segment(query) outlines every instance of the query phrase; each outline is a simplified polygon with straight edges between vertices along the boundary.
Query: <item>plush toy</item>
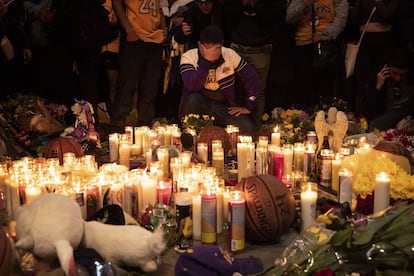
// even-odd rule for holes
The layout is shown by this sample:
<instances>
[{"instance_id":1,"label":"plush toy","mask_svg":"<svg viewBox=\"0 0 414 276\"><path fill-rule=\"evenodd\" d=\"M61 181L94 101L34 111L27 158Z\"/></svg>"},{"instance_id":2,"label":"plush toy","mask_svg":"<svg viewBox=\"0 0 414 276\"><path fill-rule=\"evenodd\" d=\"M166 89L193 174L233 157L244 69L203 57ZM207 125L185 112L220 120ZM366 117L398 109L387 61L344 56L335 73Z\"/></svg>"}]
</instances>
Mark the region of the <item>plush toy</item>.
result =
<instances>
[{"instance_id":1,"label":"plush toy","mask_svg":"<svg viewBox=\"0 0 414 276\"><path fill-rule=\"evenodd\" d=\"M159 228L151 232L139 226L129 225L124 226L103 224L95 221L85 222L84 242L84 246L95 250L107 261L119 266L139 267L145 272L151 272L156 270L158 266L157 260L166 247L166 244L163 238L163 230Z\"/></svg>"},{"instance_id":2,"label":"plush toy","mask_svg":"<svg viewBox=\"0 0 414 276\"><path fill-rule=\"evenodd\" d=\"M62 268L67 275L77 275L76 267L73 255L73 248L78 247L82 239L84 231L84 221L81 214L81 211L77 203L66 196L57 194L47 194L39 197L30 203L19 208L15 211L16 229L16 248L22 249L30 251L36 256L42 258L49 258L58 257Z\"/></svg>"},{"instance_id":3,"label":"plush toy","mask_svg":"<svg viewBox=\"0 0 414 276\"><path fill-rule=\"evenodd\" d=\"M161 228L151 232L138 225L110 225L95 221L84 222L78 203L66 196L52 193L41 196L30 203L19 208L15 211L17 248L31 251L35 256L48 259L57 257L66 275L77 275L77 269L74 256L73 249L91 248L100 254L105 261L120 266L140 267L143 271L148 272L156 270L158 265L157 260L166 247Z\"/></svg>"}]
</instances>

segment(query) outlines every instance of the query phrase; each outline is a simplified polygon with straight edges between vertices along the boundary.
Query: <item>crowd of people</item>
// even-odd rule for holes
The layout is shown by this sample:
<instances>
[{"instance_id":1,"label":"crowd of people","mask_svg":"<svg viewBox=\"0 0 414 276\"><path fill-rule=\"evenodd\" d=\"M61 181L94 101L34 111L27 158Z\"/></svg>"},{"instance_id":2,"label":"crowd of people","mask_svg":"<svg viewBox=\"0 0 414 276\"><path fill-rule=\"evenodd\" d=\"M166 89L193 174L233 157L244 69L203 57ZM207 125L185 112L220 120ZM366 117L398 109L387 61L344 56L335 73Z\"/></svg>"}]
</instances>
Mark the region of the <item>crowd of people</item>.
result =
<instances>
[{"instance_id":1,"label":"crowd of people","mask_svg":"<svg viewBox=\"0 0 414 276\"><path fill-rule=\"evenodd\" d=\"M150 125L154 118L164 117L173 122L178 122L185 114L201 112L218 118L217 123L240 125L243 133L255 135L260 129L262 115L275 107L312 109L323 100L327 101L334 97L342 99L348 103L348 111L354 112L357 117L366 117L373 127L381 129L392 127L399 119L412 114L414 105L414 74L412 56L414 52L414 2L406 0L158 0L0 0L0 87L2 100L14 93L24 91L70 106L74 98L88 100L96 109L101 108L110 115L110 125L122 129L128 115L134 110L138 113L136 125ZM327 68L315 68L313 58L316 45L321 42L331 42L338 51L334 65ZM360 46L353 77L346 79L344 71L344 54L347 41L357 41L364 28L366 32ZM367 20L375 6L375 10L369 24Z\"/></svg>"}]
</instances>

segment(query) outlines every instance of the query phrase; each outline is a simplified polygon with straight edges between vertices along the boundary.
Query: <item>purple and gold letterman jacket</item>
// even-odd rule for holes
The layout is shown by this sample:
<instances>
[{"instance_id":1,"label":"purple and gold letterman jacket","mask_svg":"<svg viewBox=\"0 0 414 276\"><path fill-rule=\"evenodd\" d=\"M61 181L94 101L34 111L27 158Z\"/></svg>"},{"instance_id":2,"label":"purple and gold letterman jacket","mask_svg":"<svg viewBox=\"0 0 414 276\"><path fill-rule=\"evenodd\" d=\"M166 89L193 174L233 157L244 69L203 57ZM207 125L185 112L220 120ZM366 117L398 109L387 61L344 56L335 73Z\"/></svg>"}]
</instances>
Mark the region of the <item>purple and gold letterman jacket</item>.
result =
<instances>
[{"instance_id":1,"label":"purple and gold letterman jacket","mask_svg":"<svg viewBox=\"0 0 414 276\"><path fill-rule=\"evenodd\" d=\"M212 63L203 58L199 53L198 48L192 49L187 51L182 55L180 63L180 71L184 85L183 92L183 96L189 93L197 92L201 91L204 87L210 69L215 69L216 79L219 85L217 93L222 93L226 99L229 106L241 106L234 101L236 97L235 80L236 75L241 81L247 93L245 107L251 111L253 111L255 102L259 94L260 85L258 76L253 67L250 65L233 50L222 46L222 54L218 61ZM181 118L183 114L180 113Z\"/></svg>"}]
</instances>

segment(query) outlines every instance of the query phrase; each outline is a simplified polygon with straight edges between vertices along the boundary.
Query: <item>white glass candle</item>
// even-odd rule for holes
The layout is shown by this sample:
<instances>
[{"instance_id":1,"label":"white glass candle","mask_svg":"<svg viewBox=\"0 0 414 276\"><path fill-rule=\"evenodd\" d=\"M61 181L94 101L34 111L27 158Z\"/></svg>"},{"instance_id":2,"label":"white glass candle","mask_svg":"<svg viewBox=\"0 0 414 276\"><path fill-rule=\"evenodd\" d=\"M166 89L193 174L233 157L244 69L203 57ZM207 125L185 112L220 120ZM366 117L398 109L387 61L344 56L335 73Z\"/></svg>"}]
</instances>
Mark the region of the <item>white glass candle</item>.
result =
<instances>
[{"instance_id":1,"label":"white glass candle","mask_svg":"<svg viewBox=\"0 0 414 276\"><path fill-rule=\"evenodd\" d=\"M125 126L124 129L124 133L126 136L130 146L131 145L133 144L133 127L131 126Z\"/></svg>"},{"instance_id":2,"label":"white glass candle","mask_svg":"<svg viewBox=\"0 0 414 276\"><path fill-rule=\"evenodd\" d=\"M344 168L339 170L338 175L339 186L338 189L338 202L341 203L348 202L351 207L352 205L352 200L353 196L352 185L353 185L352 174L348 169Z\"/></svg>"},{"instance_id":3,"label":"white glass candle","mask_svg":"<svg viewBox=\"0 0 414 276\"><path fill-rule=\"evenodd\" d=\"M390 202L390 179L388 174L384 172L380 172L380 173L376 175L376 181L374 191L374 207L373 212L376 213L383 210L389 206Z\"/></svg>"},{"instance_id":4,"label":"white glass candle","mask_svg":"<svg viewBox=\"0 0 414 276\"><path fill-rule=\"evenodd\" d=\"M331 189L336 192L338 192L339 186L339 174L338 174L341 167L342 161L342 155L338 154L335 154L334 158L332 160L332 180Z\"/></svg>"},{"instance_id":5,"label":"white glass candle","mask_svg":"<svg viewBox=\"0 0 414 276\"><path fill-rule=\"evenodd\" d=\"M134 127L134 143L136 146L138 151L138 155L142 154L142 128L140 127Z\"/></svg>"},{"instance_id":6,"label":"white glass candle","mask_svg":"<svg viewBox=\"0 0 414 276\"><path fill-rule=\"evenodd\" d=\"M119 158L119 133L112 133L110 134L109 135L109 148L110 162L116 162Z\"/></svg>"},{"instance_id":7,"label":"white glass candle","mask_svg":"<svg viewBox=\"0 0 414 276\"><path fill-rule=\"evenodd\" d=\"M242 252L245 247L245 199L243 193L239 191L233 191L231 193L228 205L229 213L229 217L230 233L229 237L230 251L236 253Z\"/></svg>"},{"instance_id":8,"label":"white glass candle","mask_svg":"<svg viewBox=\"0 0 414 276\"><path fill-rule=\"evenodd\" d=\"M27 186L25 189L26 200L26 204L30 204L33 200L39 197L42 193L42 189L40 187L36 186Z\"/></svg>"},{"instance_id":9,"label":"white glass candle","mask_svg":"<svg viewBox=\"0 0 414 276\"><path fill-rule=\"evenodd\" d=\"M318 194L317 193L317 183L307 182L302 185L301 195L301 210L302 226L302 230L307 228L314 223L314 221L316 217L316 206Z\"/></svg>"},{"instance_id":10,"label":"white glass candle","mask_svg":"<svg viewBox=\"0 0 414 276\"><path fill-rule=\"evenodd\" d=\"M294 149L294 170L297 171L303 171L304 153L305 148L303 143L295 143L294 146L293 151Z\"/></svg>"},{"instance_id":11,"label":"white glass candle","mask_svg":"<svg viewBox=\"0 0 414 276\"><path fill-rule=\"evenodd\" d=\"M284 144L283 147L284 165L284 175L287 175L292 173L293 157L293 145L291 144Z\"/></svg>"},{"instance_id":12,"label":"white glass candle","mask_svg":"<svg viewBox=\"0 0 414 276\"><path fill-rule=\"evenodd\" d=\"M201 161L202 162L205 164L208 164L208 144L203 142L199 142L198 144L197 142L197 155Z\"/></svg>"},{"instance_id":13,"label":"white glass candle","mask_svg":"<svg viewBox=\"0 0 414 276\"><path fill-rule=\"evenodd\" d=\"M128 168L131 166L129 165L130 159L130 145L128 141L128 140L124 141L120 141L119 146L119 164L124 166Z\"/></svg>"},{"instance_id":14,"label":"white glass candle","mask_svg":"<svg viewBox=\"0 0 414 276\"><path fill-rule=\"evenodd\" d=\"M219 147L215 147L213 152L212 153L212 164L215 169L216 167L216 175L221 177L224 176L224 152L223 148Z\"/></svg>"},{"instance_id":15,"label":"white glass candle","mask_svg":"<svg viewBox=\"0 0 414 276\"><path fill-rule=\"evenodd\" d=\"M276 146L279 147L280 145L280 133L278 131L278 127L277 125L274 129L274 131L271 135L271 144Z\"/></svg>"},{"instance_id":16,"label":"white glass candle","mask_svg":"<svg viewBox=\"0 0 414 276\"><path fill-rule=\"evenodd\" d=\"M201 240L202 244L217 244L217 201L216 190L212 187L205 187L201 194Z\"/></svg>"},{"instance_id":17,"label":"white glass candle","mask_svg":"<svg viewBox=\"0 0 414 276\"><path fill-rule=\"evenodd\" d=\"M169 155L168 148L164 146L162 146L157 149L157 156L159 163L160 161L160 165L162 172L162 177L164 178L168 178L169 174Z\"/></svg>"},{"instance_id":18,"label":"white glass candle","mask_svg":"<svg viewBox=\"0 0 414 276\"><path fill-rule=\"evenodd\" d=\"M144 175L142 179L141 180L141 191L140 195L141 199L140 210L145 210L145 208L151 204L153 206L156 201L156 179L153 178L148 176L149 175Z\"/></svg>"},{"instance_id":19,"label":"white glass candle","mask_svg":"<svg viewBox=\"0 0 414 276\"><path fill-rule=\"evenodd\" d=\"M201 240L201 195L197 194L194 194L192 198L192 208L193 228L193 239L196 240Z\"/></svg>"}]
</instances>

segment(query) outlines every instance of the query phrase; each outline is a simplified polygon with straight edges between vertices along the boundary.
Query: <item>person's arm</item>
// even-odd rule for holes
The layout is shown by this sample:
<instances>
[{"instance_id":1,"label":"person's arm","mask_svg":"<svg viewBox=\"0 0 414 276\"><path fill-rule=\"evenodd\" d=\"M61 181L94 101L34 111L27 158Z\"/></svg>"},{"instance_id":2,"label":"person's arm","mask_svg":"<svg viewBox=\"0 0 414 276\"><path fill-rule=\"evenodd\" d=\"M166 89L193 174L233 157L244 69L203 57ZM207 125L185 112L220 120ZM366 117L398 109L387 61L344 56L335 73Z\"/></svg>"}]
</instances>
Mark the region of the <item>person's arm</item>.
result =
<instances>
[{"instance_id":1,"label":"person's arm","mask_svg":"<svg viewBox=\"0 0 414 276\"><path fill-rule=\"evenodd\" d=\"M126 34L126 41L135 41L139 40L139 38L134 30L127 17L125 8L123 6L123 0L113 0L113 8L118 19L120 24L124 30Z\"/></svg>"},{"instance_id":2,"label":"person's arm","mask_svg":"<svg viewBox=\"0 0 414 276\"><path fill-rule=\"evenodd\" d=\"M377 73L377 78L376 85L375 87L377 91L382 91L385 85L386 80L390 77L390 69L387 65L383 65L385 66Z\"/></svg>"},{"instance_id":3,"label":"person's arm","mask_svg":"<svg viewBox=\"0 0 414 276\"><path fill-rule=\"evenodd\" d=\"M184 53L181 58L180 65L180 73L182 77L183 84L187 91L200 91L203 87L208 74L208 72L211 66L211 62L210 62L205 59L198 53L199 49L193 49ZM196 57L195 52L198 56L198 61L196 61Z\"/></svg>"},{"instance_id":4,"label":"person's arm","mask_svg":"<svg viewBox=\"0 0 414 276\"><path fill-rule=\"evenodd\" d=\"M235 73L238 77L247 93L245 101L245 108L250 112L245 114L250 114L254 109L255 103L259 95L260 91L260 83L258 75L255 70L247 61L240 57L231 59L238 63L234 64L235 68ZM230 49L230 54L240 56L236 52Z\"/></svg>"},{"instance_id":5,"label":"person's arm","mask_svg":"<svg viewBox=\"0 0 414 276\"><path fill-rule=\"evenodd\" d=\"M335 6L335 17L333 22L327 26L325 30L322 33L322 40L334 40L341 34L344 29L346 25L349 11L349 4L347 0L334 0Z\"/></svg>"},{"instance_id":6,"label":"person's arm","mask_svg":"<svg viewBox=\"0 0 414 276\"><path fill-rule=\"evenodd\" d=\"M294 24L295 23L305 14L307 9L307 5L312 4L309 0L292 0L289 4L287 8L286 15L286 22L290 24Z\"/></svg>"}]
</instances>

